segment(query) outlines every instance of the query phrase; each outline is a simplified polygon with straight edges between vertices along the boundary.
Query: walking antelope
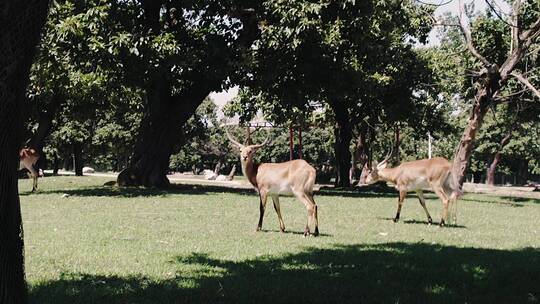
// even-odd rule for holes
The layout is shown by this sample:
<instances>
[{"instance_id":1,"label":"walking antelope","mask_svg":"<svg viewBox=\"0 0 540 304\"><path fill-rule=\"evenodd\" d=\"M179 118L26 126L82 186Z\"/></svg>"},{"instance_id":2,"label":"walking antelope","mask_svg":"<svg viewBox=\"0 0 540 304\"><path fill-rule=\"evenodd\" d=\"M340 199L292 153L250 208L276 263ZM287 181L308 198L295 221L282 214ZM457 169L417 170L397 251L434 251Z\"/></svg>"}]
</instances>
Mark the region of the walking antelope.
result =
<instances>
[{"instance_id":1,"label":"walking antelope","mask_svg":"<svg viewBox=\"0 0 540 304\"><path fill-rule=\"evenodd\" d=\"M29 148L25 148L20 150L19 154L20 160L19 170L25 168L29 171L28 176L33 179L32 192L37 191L37 185L39 173L34 166L38 160L40 156L39 152L33 149Z\"/></svg>"},{"instance_id":2,"label":"walking antelope","mask_svg":"<svg viewBox=\"0 0 540 304\"><path fill-rule=\"evenodd\" d=\"M391 152L380 164L374 164L370 170L366 179L366 183L370 184L381 180L393 183L399 192L398 206L394 222L399 220L402 206L408 191L415 191L424 210L427 216L429 225L433 222L425 204L425 199L423 195L423 189L430 187L441 200L443 204L443 208L440 226L445 226L448 213L448 206L451 205L454 225L457 221L457 199L461 194L453 184L451 169L452 164L446 159L441 157L405 162L394 168L386 168Z\"/></svg>"},{"instance_id":3,"label":"walking antelope","mask_svg":"<svg viewBox=\"0 0 540 304\"><path fill-rule=\"evenodd\" d=\"M245 146L236 141L226 129L226 133L230 141L240 149L240 159L243 173L247 177L249 181L258 191L260 200L260 215L258 224L256 230L261 231L264 214L268 195L272 198L275 211L277 213L281 232L285 232L285 226L280 212L279 195L293 195L306 206L308 214L307 222L304 233L304 237L310 235L310 226L314 228L313 236L319 235L318 224L317 206L313 198L313 187L315 182L316 170L304 160L300 159L279 163L255 163L253 159L255 152L262 147L268 144L269 139L268 136L262 144L250 145Z\"/></svg>"}]
</instances>

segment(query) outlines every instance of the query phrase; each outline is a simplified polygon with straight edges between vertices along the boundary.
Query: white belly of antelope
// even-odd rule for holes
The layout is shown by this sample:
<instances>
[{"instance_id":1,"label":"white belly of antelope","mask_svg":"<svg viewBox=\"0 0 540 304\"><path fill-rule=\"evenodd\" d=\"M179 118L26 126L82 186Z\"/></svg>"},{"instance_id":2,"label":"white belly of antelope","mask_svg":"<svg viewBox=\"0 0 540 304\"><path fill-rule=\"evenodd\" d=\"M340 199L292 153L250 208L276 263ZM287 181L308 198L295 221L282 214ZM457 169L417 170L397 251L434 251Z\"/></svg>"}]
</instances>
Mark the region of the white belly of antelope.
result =
<instances>
[{"instance_id":1,"label":"white belly of antelope","mask_svg":"<svg viewBox=\"0 0 540 304\"><path fill-rule=\"evenodd\" d=\"M271 186L268 190L268 194L271 195L279 195L292 196L293 194L293 192L288 182L284 182L282 183L278 183Z\"/></svg>"},{"instance_id":2,"label":"white belly of antelope","mask_svg":"<svg viewBox=\"0 0 540 304\"><path fill-rule=\"evenodd\" d=\"M430 185L426 177L419 177L417 178L406 185L406 190L409 191L414 191L423 189L430 188Z\"/></svg>"}]
</instances>

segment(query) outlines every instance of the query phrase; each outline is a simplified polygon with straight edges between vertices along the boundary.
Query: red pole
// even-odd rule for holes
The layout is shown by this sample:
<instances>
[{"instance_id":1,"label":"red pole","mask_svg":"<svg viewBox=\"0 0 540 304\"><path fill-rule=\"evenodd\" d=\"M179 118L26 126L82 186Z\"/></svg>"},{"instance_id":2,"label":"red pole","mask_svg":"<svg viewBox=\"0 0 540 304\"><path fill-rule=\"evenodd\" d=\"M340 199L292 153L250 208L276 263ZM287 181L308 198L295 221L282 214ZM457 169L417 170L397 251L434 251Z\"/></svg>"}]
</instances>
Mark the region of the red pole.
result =
<instances>
[{"instance_id":1,"label":"red pole","mask_svg":"<svg viewBox=\"0 0 540 304\"><path fill-rule=\"evenodd\" d=\"M290 160L293 160L293 151L294 145L293 141L294 131L292 127L290 127L289 130L289 138L290 156Z\"/></svg>"},{"instance_id":2,"label":"red pole","mask_svg":"<svg viewBox=\"0 0 540 304\"><path fill-rule=\"evenodd\" d=\"M303 158L302 147L302 128L300 127L298 128L299 136L299 158L301 159Z\"/></svg>"}]
</instances>

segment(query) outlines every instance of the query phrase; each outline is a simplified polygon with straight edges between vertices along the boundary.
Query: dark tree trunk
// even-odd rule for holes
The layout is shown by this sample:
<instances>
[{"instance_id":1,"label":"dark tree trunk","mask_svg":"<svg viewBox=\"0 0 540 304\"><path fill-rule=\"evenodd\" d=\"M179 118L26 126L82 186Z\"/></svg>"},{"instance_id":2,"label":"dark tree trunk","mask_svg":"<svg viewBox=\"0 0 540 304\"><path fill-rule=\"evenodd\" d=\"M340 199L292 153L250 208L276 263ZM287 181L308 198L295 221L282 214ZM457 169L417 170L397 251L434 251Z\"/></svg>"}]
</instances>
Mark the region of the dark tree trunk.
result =
<instances>
[{"instance_id":1,"label":"dark tree trunk","mask_svg":"<svg viewBox=\"0 0 540 304\"><path fill-rule=\"evenodd\" d=\"M38 129L33 135L28 144L28 147L35 149L35 150L42 151L46 139L50 133L53 125L53 121L57 111L59 105L62 103L61 98L62 98L59 94L55 94L50 102L43 108L38 109L39 113L38 124Z\"/></svg>"},{"instance_id":2,"label":"dark tree trunk","mask_svg":"<svg viewBox=\"0 0 540 304\"><path fill-rule=\"evenodd\" d=\"M367 140L366 142L367 136L367 127L360 127L357 139L355 144L354 151L352 155L352 165L350 171L350 180L351 182L355 179L360 176L361 177L357 180L361 185L364 181L362 179L362 172L368 160L368 155Z\"/></svg>"},{"instance_id":3,"label":"dark tree trunk","mask_svg":"<svg viewBox=\"0 0 540 304\"><path fill-rule=\"evenodd\" d=\"M331 104L335 115L336 124L334 129L335 141L335 148L334 146L336 161L336 176L335 187L350 187L349 172L351 164L350 141L351 143L352 136L350 120L350 116L347 109L342 102L338 102Z\"/></svg>"},{"instance_id":4,"label":"dark tree trunk","mask_svg":"<svg viewBox=\"0 0 540 304\"><path fill-rule=\"evenodd\" d=\"M58 175L59 168L60 164L60 160L57 154L54 154L53 159L53 175Z\"/></svg>"},{"instance_id":5,"label":"dark tree trunk","mask_svg":"<svg viewBox=\"0 0 540 304\"><path fill-rule=\"evenodd\" d=\"M156 76L148 91L146 112L142 122L134 153L127 168L120 172L117 182L119 186L141 186L165 188L170 184L166 176L169 166L170 157L176 144L182 140L181 128L193 114L211 90L203 87L197 87L182 96L174 97L170 95L170 87L160 76ZM177 101L176 98L180 98L182 102Z\"/></svg>"},{"instance_id":6,"label":"dark tree trunk","mask_svg":"<svg viewBox=\"0 0 540 304\"><path fill-rule=\"evenodd\" d=\"M0 146L0 303L27 303L27 294L24 271L24 247L22 223L17 180L18 158L22 129L22 123L21 106L28 81L29 72L35 47L39 39L39 34L47 14L48 1L35 1L3 0L0 4Z\"/></svg>"},{"instance_id":7,"label":"dark tree trunk","mask_svg":"<svg viewBox=\"0 0 540 304\"><path fill-rule=\"evenodd\" d=\"M487 171L487 173L486 184L490 185L494 185L495 183L495 177L496 169L498 165L500 162L502 155L501 151L509 142L512 136L512 133L513 127L512 130L503 138L499 144L499 151L497 151L494 155L493 159Z\"/></svg>"},{"instance_id":8,"label":"dark tree trunk","mask_svg":"<svg viewBox=\"0 0 540 304\"><path fill-rule=\"evenodd\" d=\"M398 123L396 123L394 130L394 149L393 147L395 158L395 164L396 166L400 164L400 128Z\"/></svg>"},{"instance_id":9,"label":"dark tree trunk","mask_svg":"<svg viewBox=\"0 0 540 304\"><path fill-rule=\"evenodd\" d=\"M66 157L63 160L63 170L67 171L71 170L72 162L73 164L72 157L71 155Z\"/></svg>"},{"instance_id":10,"label":"dark tree trunk","mask_svg":"<svg viewBox=\"0 0 540 304\"><path fill-rule=\"evenodd\" d=\"M82 148L82 144L80 143L74 143L73 146L73 163L74 171L76 176L83 176L83 167Z\"/></svg>"},{"instance_id":11,"label":"dark tree trunk","mask_svg":"<svg viewBox=\"0 0 540 304\"><path fill-rule=\"evenodd\" d=\"M33 148L41 154L35 166L38 168L45 169L47 166L47 160L46 156L43 152L43 147L44 147L46 138L48 137L51 131L53 125L53 121L57 111L58 107L61 103L61 97L59 94L55 94L50 102L48 102L45 106L38 109L39 113L38 124L38 128L31 138L27 145L29 148Z\"/></svg>"},{"instance_id":12,"label":"dark tree trunk","mask_svg":"<svg viewBox=\"0 0 540 304\"><path fill-rule=\"evenodd\" d=\"M528 168L529 164L529 160L525 159L521 159L519 163L519 168L517 174L517 182L519 185L523 185L527 184L529 176L529 172Z\"/></svg>"}]
</instances>

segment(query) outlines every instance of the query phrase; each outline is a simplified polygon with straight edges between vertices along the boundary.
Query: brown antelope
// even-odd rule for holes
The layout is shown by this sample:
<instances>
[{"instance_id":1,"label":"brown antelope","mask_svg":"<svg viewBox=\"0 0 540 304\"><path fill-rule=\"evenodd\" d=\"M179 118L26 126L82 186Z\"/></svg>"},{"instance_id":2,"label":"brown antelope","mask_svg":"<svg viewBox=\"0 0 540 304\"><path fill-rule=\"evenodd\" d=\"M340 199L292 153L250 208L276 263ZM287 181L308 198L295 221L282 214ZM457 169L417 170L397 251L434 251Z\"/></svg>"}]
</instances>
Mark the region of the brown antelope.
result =
<instances>
[{"instance_id":1,"label":"brown antelope","mask_svg":"<svg viewBox=\"0 0 540 304\"><path fill-rule=\"evenodd\" d=\"M268 144L268 137L262 144L252 145L243 145L233 139L226 129L226 134L231 142L240 148L240 159L243 173L259 193L260 203L260 215L258 224L256 230L261 231L264 214L268 195L272 198L275 211L277 213L281 232L285 232L285 226L280 212L279 195L293 195L306 206L308 217L304 233L304 237L310 235L310 226L314 227L313 236L319 235L318 224L317 206L313 197L313 188L316 176L316 170L304 160L300 159L279 163L255 163L253 159L255 152L260 148Z\"/></svg>"},{"instance_id":2,"label":"brown antelope","mask_svg":"<svg viewBox=\"0 0 540 304\"><path fill-rule=\"evenodd\" d=\"M399 220L402 206L408 191L415 191L424 210L427 216L429 224L432 224L432 219L425 205L425 199L423 195L423 189L430 187L441 200L443 204L443 208L440 226L444 226L447 218L449 204L454 207L453 217L454 225L457 221L457 200L461 193L453 184L451 169L452 164L446 159L441 157L405 162L394 168L386 168L391 152L380 164L374 164L370 170L366 179L366 183L370 184L381 180L393 183L399 192L399 197L397 211L394 222Z\"/></svg>"},{"instance_id":3,"label":"brown antelope","mask_svg":"<svg viewBox=\"0 0 540 304\"><path fill-rule=\"evenodd\" d=\"M19 170L25 168L29 171L28 176L33 179L32 192L37 191L37 185L39 173L34 167L40 156L39 152L33 149L29 148L21 149L19 154L20 160Z\"/></svg>"}]
</instances>

